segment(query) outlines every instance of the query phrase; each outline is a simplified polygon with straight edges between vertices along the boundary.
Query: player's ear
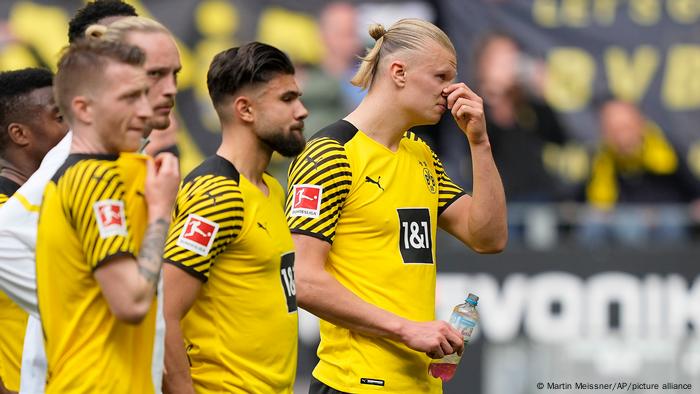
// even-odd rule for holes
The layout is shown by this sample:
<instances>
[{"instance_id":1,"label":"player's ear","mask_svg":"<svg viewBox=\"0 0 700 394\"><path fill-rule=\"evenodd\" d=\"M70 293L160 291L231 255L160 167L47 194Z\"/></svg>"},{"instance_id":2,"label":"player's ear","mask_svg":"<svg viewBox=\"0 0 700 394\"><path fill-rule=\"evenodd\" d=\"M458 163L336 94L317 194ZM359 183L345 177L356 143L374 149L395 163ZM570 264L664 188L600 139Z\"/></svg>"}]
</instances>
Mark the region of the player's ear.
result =
<instances>
[{"instance_id":1,"label":"player's ear","mask_svg":"<svg viewBox=\"0 0 700 394\"><path fill-rule=\"evenodd\" d=\"M91 105L91 102L88 97L84 96L77 96L72 99L71 104L71 108L75 119L87 124L92 124L94 120L95 114L92 112L94 111Z\"/></svg>"},{"instance_id":2,"label":"player's ear","mask_svg":"<svg viewBox=\"0 0 700 394\"><path fill-rule=\"evenodd\" d=\"M395 60L390 63L389 68L390 77L396 86L401 88L405 86L406 82L406 62L399 60Z\"/></svg>"},{"instance_id":3,"label":"player's ear","mask_svg":"<svg viewBox=\"0 0 700 394\"><path fill-rule=\"evenodd\" d=\"M9 138L12 142L12 143L21 147L24 147L30 143L31 136L30 135L30 131L27 126L19 123L10 123L7 130Z\"/></svg>"},{"instance_id":4,"label":"player's ear","mask_svg":"<svg viewBox=\"0 0 700 394\"><path fill-rule=\"evenodd\" d=\"M245 96L239 96L234 100L233 105L233 109L235 113L235 117L239 118L246 123L250 123L254 121L253 109L251 100Z\"/></svg>"}]
</instances>

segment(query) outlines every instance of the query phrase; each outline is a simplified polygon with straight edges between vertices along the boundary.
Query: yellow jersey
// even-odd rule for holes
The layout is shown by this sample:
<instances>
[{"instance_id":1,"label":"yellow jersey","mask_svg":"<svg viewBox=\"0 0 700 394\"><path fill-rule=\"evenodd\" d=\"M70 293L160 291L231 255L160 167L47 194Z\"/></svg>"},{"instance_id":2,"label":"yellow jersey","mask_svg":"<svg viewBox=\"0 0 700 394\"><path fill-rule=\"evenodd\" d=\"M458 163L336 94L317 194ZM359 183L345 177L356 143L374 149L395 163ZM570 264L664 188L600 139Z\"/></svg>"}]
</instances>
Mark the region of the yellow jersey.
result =
<instances>
[{"instance_id":1,"label":"yellow jersey","mask_svg":"<svg viewBox=\"0 0 700 394\"><path fill-rule=\"evenodd\" d=\"M38 306L45 338L45 347L48 365L46 393L150 393L154 391L151 375L152 352L155 332L155 299L150 311L141 323L135 325L122 322L114 317L93 273L113 257L121 255L137 256L147 225L147 207L144 196L147 156L123 152L121 155L71 154L46 187L38 222L36 261Z\"/></svg>"},{"instance_id":2,"label":"yellow jersey","mask_svg":"<svg viewBox=\"0 0 700 394\"><path fill-rule=\"evenodd\" d=\"M291 232L315 237L332 244L325 268L343 285L366 302L416 322L435 320L435 287L436 281L435 238L438 216L465 192L450 180L437 157L427 145L410 132L404 134L396 153L375 141L343 119L318 133L307 143L306 149L290 164L286 215ZM442 391L441 381L430 376L428 370L430 359L423 353L412 350L403 344L384 338L365 336L321 319L321 342L318 349L319 363L312 373L318 380L337 390L353 393L438 393Z\"/></svg>"},{"instance_id":3,"label":"yellow jersey","mask_svg":"<svg viewBox=\"0 0 700 394\"><path fill-rule=\"evenodd\" d=\"M181 322L185 348L190 362L195 391L199 393L292 393L296 370L297 356L298 321L294 277L294 261L293 244L283 212L284 190L272 176L264 174L263 179L269 190L268 196L240 174L229 161L219 156L213 156L204 161L183 180L178 195L164 255L165 262L180 268L202 282L202 286L193 306Z\"/></svg>"},{"instance_id":4,"label":"yellow jersey","mask_svg":"<svg viewBox=\"0 0 700 394\"><path fill-rule=\"evenodd\" d=\"M19 189L20 185L9 179L5 177L0 176L0 207Z\"/></svg>"},{"instance_id":5,"label":"yellow jersey","mask_svg":"<svg viewBox=\"0 0 700 394\"><path fill-rule=\"evenodd\" d=\"M20 373L21 362L24 338L28 316L28 314L6 295L4 292L0 291L0 333L0 376L6 388L12 391L19 391ZM21 186L5 177L0 177L0 208Z\"/></svg>"}]
</instances>

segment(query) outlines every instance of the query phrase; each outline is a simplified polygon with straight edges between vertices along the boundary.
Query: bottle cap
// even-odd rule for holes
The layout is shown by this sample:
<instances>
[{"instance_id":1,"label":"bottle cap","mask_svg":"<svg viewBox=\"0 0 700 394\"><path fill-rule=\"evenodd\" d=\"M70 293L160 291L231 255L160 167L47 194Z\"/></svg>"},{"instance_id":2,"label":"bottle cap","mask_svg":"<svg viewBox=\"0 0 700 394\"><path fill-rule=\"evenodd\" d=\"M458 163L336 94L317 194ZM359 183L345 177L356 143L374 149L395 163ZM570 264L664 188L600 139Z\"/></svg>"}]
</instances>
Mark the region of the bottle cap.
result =
<instances>
[{"instance_id":1,"label":"bottle cap","mask_svg":"<svg viewBox=\"0 0 700 394\"><path fill-rule=\"evenodd\" d=\"M467 302L474 306L476 306L478 303L479 297L472 293L469 293L467 298L466 301Z\"/></svg>"}]
</instances>

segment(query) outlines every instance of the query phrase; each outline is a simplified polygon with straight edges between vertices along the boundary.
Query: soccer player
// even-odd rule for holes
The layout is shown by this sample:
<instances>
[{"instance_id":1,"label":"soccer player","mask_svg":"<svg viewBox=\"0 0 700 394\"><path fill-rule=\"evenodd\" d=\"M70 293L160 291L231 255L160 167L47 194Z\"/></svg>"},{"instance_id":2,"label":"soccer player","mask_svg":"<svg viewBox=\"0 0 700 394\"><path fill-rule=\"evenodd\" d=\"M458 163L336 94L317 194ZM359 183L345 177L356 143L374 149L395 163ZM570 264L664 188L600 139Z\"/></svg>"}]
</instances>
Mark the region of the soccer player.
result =
<instances>
[{"instance_id":1,"label":"soccer player","mask_svg":"<svg viewBox=\"0 0 700 394\"><path fill-rule=\"evenodd\" d=\"M207 159L184 179L180 187L164 255L166 339L165 393L292 393L297 361L297 308L295 296L293 244L283 212L284 190L274 178L265 172L274 151L288 157L296 156L304 148L303 124L307 111L300 100L301 93L294 79L294 69L288 57L274 47L254 42L218 53L211 63L207 78L209 92L222 126L222 143L216 155Z\"/></svg>"},{"instance_id":2,"label":"soccer player","mask_svg":"<svg viewBox=\"0 0 700 394\"><path fill-rule=\"evenodd\" d=\"M52 73L46 69L30 68L0 73L0 183L0 207L5 203L39 166L44 156L67 132L67 126L59 112L52 94ZM20 369L24 336L28 315L2 291L0 291L0 357L0 393L4 389L13 392L19 391Z\"/></svg>"},{"instance_id":3,"label":"soccer player","mask_svg":"<svg viewBox=\"0 0 700 394\"><path fill-rule=\"evenodd\" d=\"M156 22L157 26L143 21L153 21L146 18L139 18L139 26L130 26L126 30L124 25L118 31L112 33L112 37L119 39L142 48L147 53L147 61L145 66L152 83L149 98L154 106L154 115L149 122L152 129L148 131L149 142L145 149L151 155L162 152L170 152L178 156L179 152L176 143L176 133L177 125L171 121L171 111L174 105L176 90L176 78L181 68L179 54L171 34L168 30ZM85 36L86 31L94 24L109 26L125 18L138 16L133 6L119 0L96 0L79 9L69 23L68 39L70 43Z\"/></svg>"},{"instance_id":4,"label":"soccer player","mask_svg":"<svg viewBox=\"0 0 700 394\"><path fill-rule=\"evenodd\" d=\"M163 138L157 137L154 144L152 137L160 131L170 130L174 132L176 126L171 120L171 112L174 106L175 94L177 90L177 76L181 68L179 52L172 35L169 30L159 23L151 19L140 17L125 17L113 22L107 27L100 25L89 26L85 34L91 37L114 42L122 42L137 46L146 52L146 60L144 66L146 70L150 86L148 96L154 111L148 122L149 127L145 130L144 137L148 137L146 152L152 155L160 151L170 152L176 154L176 149L162 149ZM162 282L159 289L156 337L152 369L156 392L161 390L163 367L165 324L162 313ZM147 148L155 148L149 152ZM156 129L151 133L152 128Z\"/></svg>"},{"instance_id":5,"label":"soccer player","mask_svg":"<svg viewBox=\"0 0 700 394\"><path fill-rule=\"evenodd\" d=\"M43 342L40 324L36 318L36 283L34 265L38 205L41 201L45 185L68 156L72 133L68 133L61 143L49 152L38 172L17 192L17 197L10 200L8 208L0 212L0 278L0 287L7 291L24 308L32 313L29 319L23 358L22 379L22 392L42 392L45 380L46 361L43 352ZM160 115L149 119L149 126L172 128L167 123L170 118L164 109L172 106L177 74L180 69L179 54L169 31L157 22L144 18L129 18L136 13L130 5L117 1L97 1L89 3L79 11L71 21L69 31L82 33L94 23L112 23L108 32L98 29L106 35L105 39L119 39L130 40L146 51L147 58L145 64L151 84L149 98L155 108L159 107ZM153 362L153 381L158 392L162 379L164 322L159 312ZM148 127L144 137L152 130ZM152 46L150 40L154 40L156 44ZM151 143L149 147L158 147Z\"/></svg>"},{"instance_id":6,"label":"soccer player","mask_svg":"<svg viewBox=\"0 0 700 394\"><path fill-rule=\"evenodd\" d=\"M177 158L170 154L161 154L151 161L144 156L124 154L138 150L148 120L154 113L146 95L150 84L143 66L145 55L138 47L99 40L82 40L69 46L60 59L55 80L55 97L73 132L71 154L47 185L41 208L37 238L37 294L48 362L47 393L83 392L154 392L150 368L155 327L155 290L160 272L162 253L179 177Z\"/></svg>"},{"instance_id":7,"label":"soccer player","mask_svg":"<svg viewBox=\"0 0 700 394\"><path fill-rule=\"evenodd\" d=\"M491 253L503 250L507 237L505 198L500 178L493 160L484 121L482 99L462 83L456 83L456 53L448 37L435 25L416 19L403 19L385 31L381 25L372 25L369 33L377 41L363 61L352 83L369 90L360 105L345 118L317 133L290 166L286 212L297 255L297 293L299 305L321 318L321 341L318 351L320 361L313 373L310 393L441 393L441 381L428 375L429 360L463 350L463 339L447 322L434 320L436 277L435 240L437 224L477 252ZM414 126L436 124L447 110L468 139L473 157L474 183L473 195L469 196L446 175L438 156L409 130Z\"/></svg>"}]
</instances>

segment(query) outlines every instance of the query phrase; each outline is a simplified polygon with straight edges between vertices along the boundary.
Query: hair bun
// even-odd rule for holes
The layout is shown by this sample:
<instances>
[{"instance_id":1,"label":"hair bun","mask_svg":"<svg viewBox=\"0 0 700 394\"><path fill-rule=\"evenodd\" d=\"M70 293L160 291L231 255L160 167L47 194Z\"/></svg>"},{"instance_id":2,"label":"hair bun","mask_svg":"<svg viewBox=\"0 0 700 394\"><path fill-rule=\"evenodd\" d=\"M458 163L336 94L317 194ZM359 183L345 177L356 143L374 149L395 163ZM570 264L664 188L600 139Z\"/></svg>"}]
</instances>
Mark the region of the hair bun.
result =
<instances>
[{"instance_id":1,"label":"hair bun","mask_svg":"<svg viewBox=\"0 0 700 394\"><path fill-rule=\"evenodd\" d=\"M88 38L101 39L107 31L107 26L97 24L93 24L86 29L85 33L85 37Z\"/></svg>"},{"instance_id":2,"label":"hair bun","mask_svg":"<svg viewBox=\"0 0 700 394\"><path fill-rule=\"evenodd\" d=\"M375 23L375 24L370 25L369 29L369 33L371 37L375 39L377 41L381 38L386 34L386 31L382 24Z\"/></svg>"}]
</instances>

